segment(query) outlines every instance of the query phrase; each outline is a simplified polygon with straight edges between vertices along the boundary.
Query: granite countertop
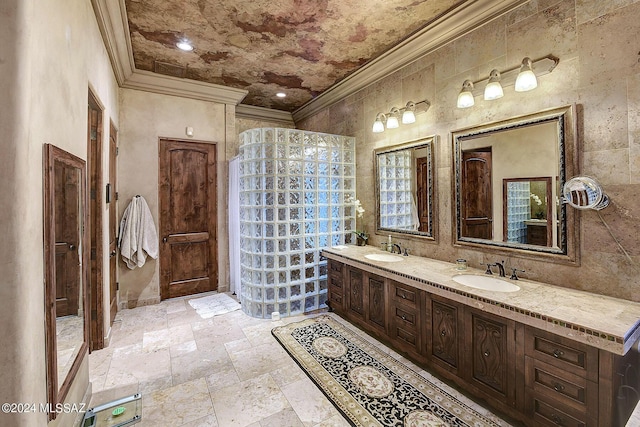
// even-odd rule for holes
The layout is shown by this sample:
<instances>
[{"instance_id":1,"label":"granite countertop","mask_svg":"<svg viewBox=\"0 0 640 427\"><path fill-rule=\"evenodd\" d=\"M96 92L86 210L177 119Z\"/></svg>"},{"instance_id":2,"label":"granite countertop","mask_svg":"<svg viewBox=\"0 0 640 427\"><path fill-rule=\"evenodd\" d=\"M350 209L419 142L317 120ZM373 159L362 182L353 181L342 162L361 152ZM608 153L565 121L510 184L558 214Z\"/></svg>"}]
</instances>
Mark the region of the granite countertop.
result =
<instances>
[{"instance_id":1,"label":"granite countertop","mask_svg":"<svg viewBox=\"0 0 640 427\"><path fill-rule=\"evenodd\" d=\"M455 301L560 335L623 356L640 339L640 303L561 287L523 279L515 281L507 280L520 286L520 290L513 292L499 292L478 289L459 284L452 279L459 274L484 274L483 270L469 268L464 271L457 271L455 264L416 256L403 256L400 262L374 261L364 257L368 254L385 254L374 246L357 246L349 245L323 249L323 256L360 267L376 274L446 297Z\"/></svg>"}]
</instances>

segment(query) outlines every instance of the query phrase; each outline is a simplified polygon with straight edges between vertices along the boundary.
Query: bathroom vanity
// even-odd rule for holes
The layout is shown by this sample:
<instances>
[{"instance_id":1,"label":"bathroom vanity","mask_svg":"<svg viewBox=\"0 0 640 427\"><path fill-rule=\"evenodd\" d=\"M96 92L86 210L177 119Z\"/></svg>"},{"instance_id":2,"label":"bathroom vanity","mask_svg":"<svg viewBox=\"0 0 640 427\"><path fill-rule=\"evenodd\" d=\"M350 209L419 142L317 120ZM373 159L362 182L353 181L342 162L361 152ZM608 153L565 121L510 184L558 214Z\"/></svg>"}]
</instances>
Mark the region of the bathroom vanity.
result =
<instances>
[{"instance_id":1,"label":"bathroom vanity","mask_svg":"<svg viewBox=\"0 0 640 427\"><path fill-rule=\"evenodd\" d=\"M461 274L476 276L482 285L496 279L478 270L457 271L455 264L413 256L397 256L385 253L370 246L347 246L342 249L326 248L322 253L328 260L328 304L333 311L370 333L413 361L459 386L488 405L530 426L624 426L638 401L640 357L638 348L640 333L640 304L632 302L521 279L517 281L503 280L517 285L506 291L475 288L458 283Z\"/></svg>"}]
</instances>

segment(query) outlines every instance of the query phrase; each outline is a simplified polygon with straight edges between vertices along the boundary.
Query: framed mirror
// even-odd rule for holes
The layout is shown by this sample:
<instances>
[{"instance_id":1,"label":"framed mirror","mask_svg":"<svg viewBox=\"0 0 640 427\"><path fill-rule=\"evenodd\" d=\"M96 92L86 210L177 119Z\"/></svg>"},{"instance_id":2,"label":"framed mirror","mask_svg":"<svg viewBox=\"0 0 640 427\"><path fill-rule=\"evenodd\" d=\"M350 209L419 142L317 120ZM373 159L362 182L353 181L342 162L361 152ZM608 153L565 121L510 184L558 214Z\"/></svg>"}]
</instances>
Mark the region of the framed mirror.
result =
<instances>
[{"instance_id":1,"label":"framed mirror","mask_svg":"<svg viewBox=\"0 0 640 427\"><path fill-rule=\"evenodd\" d=\"M45 144L44 149L44 224L46 344L48 401L54 408L57 403L62 403L83 359L88 354L88 334L89 330L87 272L87 247L85 243L86 203L86 170L85 161L53 145ZM56 412L50 412L49 419L55 418Z\"/></svg>"},{"instance_id":2,"label":"framed mirror","mask_svg":"<svg viewBox=\"0 0 640 427\"><path fill-rule=\"evenodd\" d=\"M374 160L376 175L376 232L380 234L398 234L416 236L434 240L435 236L434 229L434 166L433 153L436 136L426 138L394 146L381 148L374 151Z\"/></svg>"},{"instance_id":3,"label":"framed mirror","mask_svg":"<svg viewBox=\"0 0 640 427\"><path fill-rule=\"evenodd\" d=\"M454 174L453 181L454 203L453 210L454 244L495 250L500 252L540 257L561 262L576 262L575 221L573 213L569 212L561 201L561 190L567 178L576 172L576 153L573 107L567 106L506 120L458 130L452 132Z\"/></svg>"}]
</instances>

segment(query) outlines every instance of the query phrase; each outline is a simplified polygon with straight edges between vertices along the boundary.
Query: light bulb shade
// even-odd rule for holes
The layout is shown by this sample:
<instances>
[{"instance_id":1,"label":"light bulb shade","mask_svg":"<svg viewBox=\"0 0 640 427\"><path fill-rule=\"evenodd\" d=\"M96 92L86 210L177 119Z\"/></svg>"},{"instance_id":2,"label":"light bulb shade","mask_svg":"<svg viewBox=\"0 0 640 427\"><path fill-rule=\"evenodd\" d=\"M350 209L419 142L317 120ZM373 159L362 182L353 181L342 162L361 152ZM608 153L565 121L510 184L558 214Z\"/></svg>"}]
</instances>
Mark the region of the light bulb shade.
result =
<instances>
[{"instance_id":1,"label":"light bulb shade","mask_svg":"<svg viewBox=\"0 0 640 427\"><path fill-rule=\"evenodd\" d=\"M504 93L503 94L503 89L500 83L500 74L498 70L495 69L491 71L489 80L484 92L484 100L494 100L503 97Z\"/></svg>"},{"instance_id":2,"label":"light bulb shade","mask_svg":"<svg viewBox=\"0 0 640 427\"><path fill-rule=\"evenodd\" d=\"M415 123L416 119L414 111L410 110L406 110L403 112L402 119L402 123L404 124L408 124Z\"/></svg>"},{"instance_id":3,"label":"light bulb shade","mask_svg":"<svg viewBox=\"0 0 640 427\"><path fill-rule=\"evenodd\" d=\"M387 122L386 124L388 129L394 129L399 127L399 123L398 119L396 115L392 115L388 117Z\"/></svg>"},{"instance_id":4,"label":"light bulb shade","mask_svg":"<svg viewBox=\"0 0 640 427\"><path fill-rule=\"evenodd\" d=\"M466 80L463 84L463 87L458 96L457 103L457 108L467 108L473 106L475 102L474 97L472 92L473 88L473 84L470 80Z\"/></svg>"},{"instance_id":5,"label":"light bulb shade","mask_svg":"<svg viewBox=\"0 0 640 427\"><path fill-rule=\"evenodd\" d=\"M381 119L380 120L380 116L377 116L375 121L374 122L372 130L373 133L380 133L384 132L384 125Z\"/></svg>"},{"instance_id":6,"label":"light bulb shade","mask_svg":"<svg viewBox=\"0 0 640 427\"><path fill-rule=\"evenodd\" d=\"M526 57L523 60L521 68L519 73L516 79L515 86L515 92L522 92L532 90L537 87L537 79L535 74L532 69L532 62L530 58Z\"/></svg>"}]
</instances>

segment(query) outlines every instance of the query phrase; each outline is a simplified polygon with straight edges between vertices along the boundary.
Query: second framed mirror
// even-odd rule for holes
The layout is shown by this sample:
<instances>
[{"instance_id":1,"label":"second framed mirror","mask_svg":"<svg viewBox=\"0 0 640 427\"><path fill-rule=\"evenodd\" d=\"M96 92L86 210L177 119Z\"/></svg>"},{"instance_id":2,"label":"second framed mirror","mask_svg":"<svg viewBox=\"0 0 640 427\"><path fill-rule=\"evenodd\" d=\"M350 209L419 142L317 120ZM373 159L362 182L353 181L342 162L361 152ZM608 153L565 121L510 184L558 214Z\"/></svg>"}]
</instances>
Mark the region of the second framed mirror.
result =
<instances>
[{"instance_id":1,"label":"second framed mirror","mask_svg":"<svg viewBox=\"0 0 640 427\"><path fill-rule=\"evenodd\" d=\"M374 161L376 176L376 232L380 234L398 234L422 237L431 240L435 240L434 222L435 209L434 196L434 173L435 169L433 155L436 136L425 138L393 146L380 148L374 151Z\"/></svg>"}]
</instances>

